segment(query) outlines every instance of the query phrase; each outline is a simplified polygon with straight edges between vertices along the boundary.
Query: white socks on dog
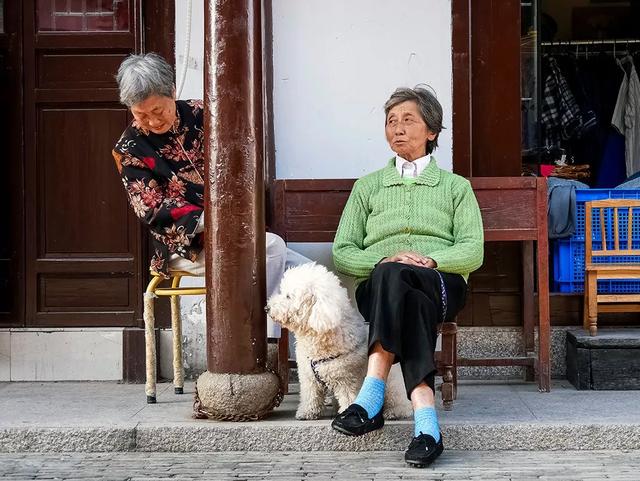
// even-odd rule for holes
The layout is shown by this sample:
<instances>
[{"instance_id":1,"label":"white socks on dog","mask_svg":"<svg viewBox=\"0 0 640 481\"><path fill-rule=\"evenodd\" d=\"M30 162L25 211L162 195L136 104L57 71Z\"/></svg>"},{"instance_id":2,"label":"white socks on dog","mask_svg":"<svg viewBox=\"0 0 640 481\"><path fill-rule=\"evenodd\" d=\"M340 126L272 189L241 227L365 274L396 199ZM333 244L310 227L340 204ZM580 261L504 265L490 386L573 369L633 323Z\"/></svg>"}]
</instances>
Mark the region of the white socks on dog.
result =
<instances>
[{"instance_id":1,"label":"white socks on dog","mask_svg":"<svg viewBox=\"0 0 640 481\"><path fill-rule=\"evenodd\" d=\"M354 404L358 404L366 410L370 420L381 411L384 403L385 385L385 381L374 377L366 376L357 397L354 401Z\"/></svg>"}]
</instances>

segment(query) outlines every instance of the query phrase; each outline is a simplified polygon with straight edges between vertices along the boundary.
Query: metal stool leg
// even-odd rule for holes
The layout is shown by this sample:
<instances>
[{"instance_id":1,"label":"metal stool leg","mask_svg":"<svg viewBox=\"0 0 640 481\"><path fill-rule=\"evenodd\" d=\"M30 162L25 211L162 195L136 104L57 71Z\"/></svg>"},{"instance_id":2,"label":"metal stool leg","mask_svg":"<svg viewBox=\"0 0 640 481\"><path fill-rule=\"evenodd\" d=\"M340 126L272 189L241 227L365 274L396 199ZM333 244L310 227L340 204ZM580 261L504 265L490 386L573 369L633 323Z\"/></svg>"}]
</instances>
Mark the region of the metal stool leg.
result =
<instances>
[{"instance_id":1,"label":"metal stool leg","mask_svg":"<svg viewBox=\"0 0 640 481\"><path fill-rule=\"evenodd\" d=\"M171 298L171 316L173 336L173 350L174 390L175 394L183 394L184 390L184 374L183 365L182 342L181 322L180 311L180 299L178 295L173 295ZM174 276L172 284L172 288L178 288L181 280L181 276Z\"/></svg>"},{"instance_id":2,"label":"metal stool leg","mask_svg":"<svg viewBox=\"0 0 640 481\"><path fill-rule=\"evenodd\" d=\"M154 276L147 286L144 298L144 312L143 316L145 325L146 379L145 391L147 398L147 403L156 403L156 353L155 330L154 300L155 296L155 290L157 286L163 279L158 276Z\"/></svg>"}]
</instances>

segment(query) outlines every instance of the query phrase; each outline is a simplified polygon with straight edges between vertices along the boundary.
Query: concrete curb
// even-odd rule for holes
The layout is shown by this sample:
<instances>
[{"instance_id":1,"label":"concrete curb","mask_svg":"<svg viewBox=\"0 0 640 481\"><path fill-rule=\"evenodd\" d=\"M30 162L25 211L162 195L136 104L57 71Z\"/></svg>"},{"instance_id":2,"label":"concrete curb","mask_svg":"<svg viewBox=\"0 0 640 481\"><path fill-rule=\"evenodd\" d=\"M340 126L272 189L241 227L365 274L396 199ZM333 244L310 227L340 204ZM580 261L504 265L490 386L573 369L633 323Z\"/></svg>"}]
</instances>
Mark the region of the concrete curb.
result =
<instances>
[{"instance_id":1,"label":"concrete curb","mask_svg":"<svg viewBox=\"0 0 640 481\"><path fill-rule=\"evenodd\" d=\"M183 424L171 425L139 425L135 427L96 427L0 428L0 452L105 452L128 451L155 452L276 451L401 451L405 449L412 434L411 422L390 422L380 431L357 438L346 437L331 430L328 422L317 422L232 424L220 423L197 426ZM473 450L565 450L640 449L640 424L516 424L460 424L442 426L446 449Z\"/></svg>"},{"instance_id":2,"label":"concrete curb","mask_svg":"<svg viewBox=\"0 0 640 481\"><path fill-rule=\"evenodd\" d=\"M136 428L103 427L81 428L64 428L6 428L0 429L0 452L101 452L136 451Z\"/></svg>"}]
</instances>

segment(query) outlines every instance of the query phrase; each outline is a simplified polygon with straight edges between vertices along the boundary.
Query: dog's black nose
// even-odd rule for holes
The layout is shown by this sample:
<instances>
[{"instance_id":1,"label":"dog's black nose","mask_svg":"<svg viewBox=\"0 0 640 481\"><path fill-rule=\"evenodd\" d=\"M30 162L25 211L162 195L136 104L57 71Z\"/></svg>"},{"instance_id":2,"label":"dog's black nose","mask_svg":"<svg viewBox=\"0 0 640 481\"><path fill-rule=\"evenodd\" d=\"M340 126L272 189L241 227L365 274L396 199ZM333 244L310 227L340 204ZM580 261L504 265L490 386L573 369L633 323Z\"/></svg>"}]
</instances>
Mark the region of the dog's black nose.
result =
<instances>
[{"instance_id":1,"label":"dog's black nose","mask_svg":"<svg viewBox=\"0 0 640 481\"><path fill-rule=\"evenodd\" d=\"M268 313L269 313L269 307L268 305L264 307L265 312Z\"/></svg>"}]
</instances>

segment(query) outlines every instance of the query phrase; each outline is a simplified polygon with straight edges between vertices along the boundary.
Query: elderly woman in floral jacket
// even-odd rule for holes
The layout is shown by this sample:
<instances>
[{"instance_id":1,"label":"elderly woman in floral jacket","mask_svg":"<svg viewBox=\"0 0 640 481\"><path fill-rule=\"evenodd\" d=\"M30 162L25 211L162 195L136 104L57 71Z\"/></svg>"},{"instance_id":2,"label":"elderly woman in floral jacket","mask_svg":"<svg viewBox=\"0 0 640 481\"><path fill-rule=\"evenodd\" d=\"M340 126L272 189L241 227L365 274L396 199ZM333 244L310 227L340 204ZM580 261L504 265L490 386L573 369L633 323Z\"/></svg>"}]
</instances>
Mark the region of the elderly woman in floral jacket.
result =
<instances>
[{"instance_id":1,"label":"elderly woman in floral jacket","mask_svg":"<svg viewBox=\"0 0 640 481\"><path fill-rule=\"evenodd\" d=\"M168 278L170 270L186 271L196 275L204 275L204 255L202 233L204 229L204 157L203 102L199 100L175 100L174 69L158 54L129 55L121 64L116 77L120 91L120 101L130 109L134 119L119 139L113 151L113 155L130 203L136 214L149 228L153 239L154 250L150 270ZM266 233L267 280L267 296L271 295L278 286L286 265L294 265L310 261L301 255L287 249L283 240L275 234ZM279 329L270 322L269 337L279 337Z\"/></svg>"}]
</instances>

